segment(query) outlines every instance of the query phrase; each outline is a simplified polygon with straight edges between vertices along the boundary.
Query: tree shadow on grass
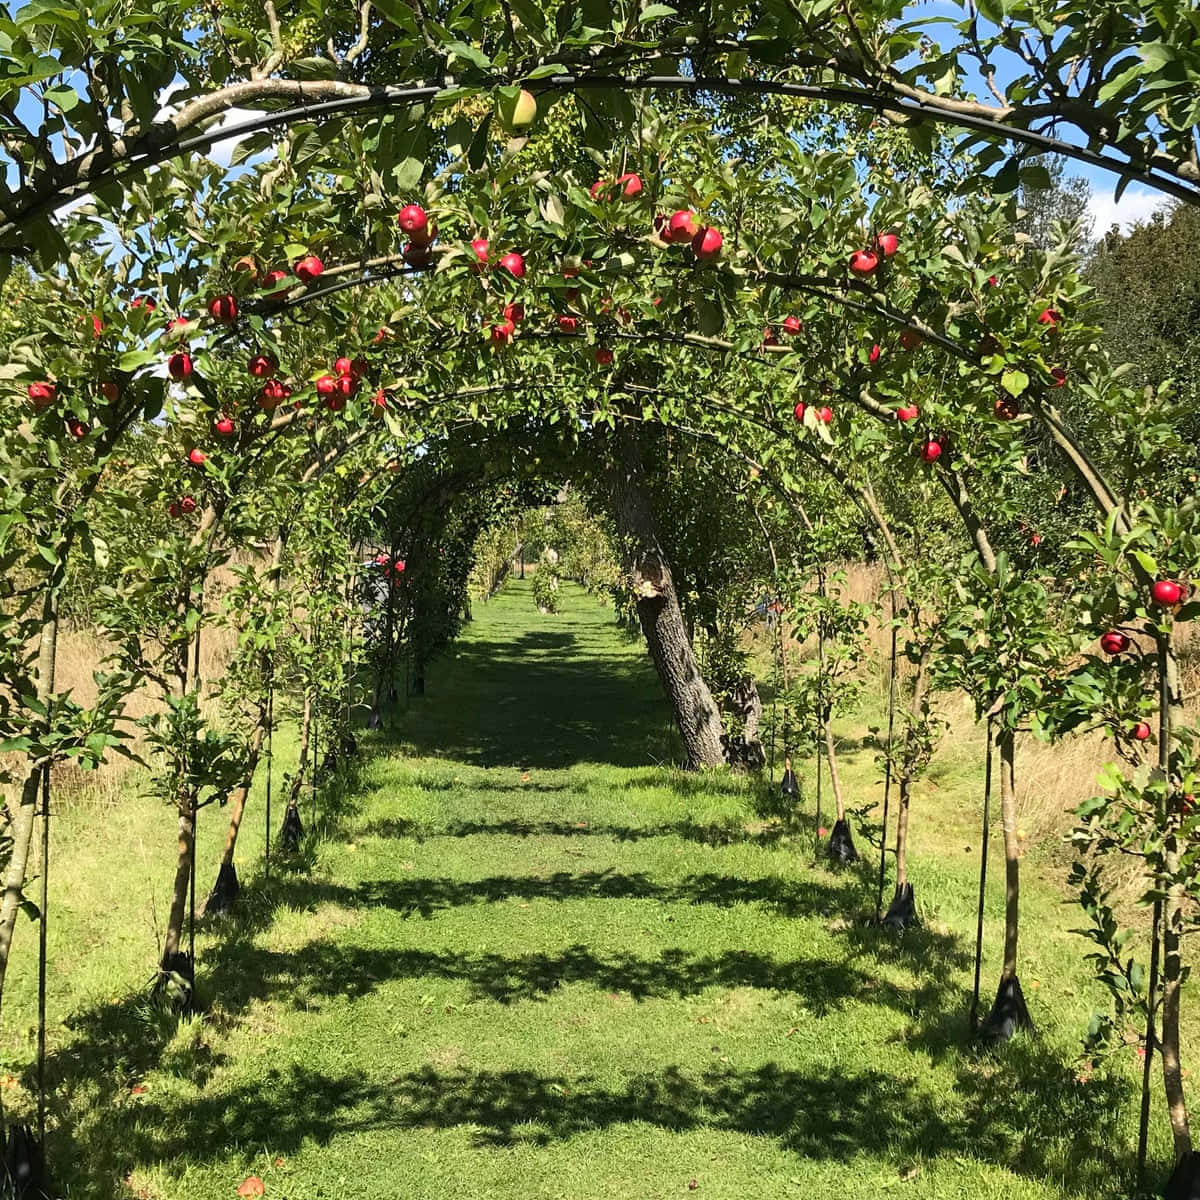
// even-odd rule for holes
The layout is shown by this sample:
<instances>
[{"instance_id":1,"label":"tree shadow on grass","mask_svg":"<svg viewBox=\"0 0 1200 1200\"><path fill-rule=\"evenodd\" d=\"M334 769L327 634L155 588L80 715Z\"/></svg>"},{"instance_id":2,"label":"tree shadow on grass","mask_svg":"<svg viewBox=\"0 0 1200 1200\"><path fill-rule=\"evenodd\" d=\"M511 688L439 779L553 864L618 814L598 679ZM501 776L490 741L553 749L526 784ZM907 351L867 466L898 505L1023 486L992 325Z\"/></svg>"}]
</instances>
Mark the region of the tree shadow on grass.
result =
<instances>
[{"instance_id":1,"label":"tree shadow on grass","mask_svg":"<svg viewBox=\"0 0 1200 1200\"><path fill-rule=\"evenodd\" d=\"M490 767L519 765L534 768L561 768L585 761L632 767L682 756L662 690L646 661L625 656L606 656L578 643L573 633L532 632L509 642L467 643L430 672L426 695L405 713L398 729L385 732L386 741L416 755L449 758L474 766Z\"/></svg>"},{"instance_id":2,"label":"tree shadow on grass","mask_svg":"<svg viewBox=\"0 0 1200 1200\"><path fill-rule=\"evenodd\" d=\"M334 1075L292 1063L269 1069L253 1081L197 1098L149 1095L137 1107L136 1116L109 1108L87 1127L70 1157L114 1180L130 1168L159 1163L172 1172L226 1157L231 1146L263 1147L270 1155L296 1156L353 1134L463 1129L480 1148L547 1147L580 1135L635 1124L674 1133L705 1129L767 1139L789 1153L809 1160L849 1163L869 1154L892 1168L916 1161L968 1156L1062 1186L1064 1195L1092 1196L1111 1193L1116 1166L1110 1147L1119 1139L1113 1116L1126 1100L1120 1082L1096 1084L1076 1102L1064 1078L1054 1080L1055 1098L1045 1110L1030 1107L1021 1064L1000 1066L990 1078L971 1073L959 1078L958 1104L950 1104L917 1077L900 1078L876 1069L841 1064L833 1070L792 1070L773 1063L746 1070L719 1068L695 1071L674 1065L627 1076L622 1083L528 1071L438 1070L430 1066L372 1078L359 1072Z\"/></svg>"},{"instance_id":3,"label":"tree shadow on grass","mask_svg":"<svg viewBox=\"0 0 1200 1200\"><path fill-rule=\"evenodd\" d=\"M619 825L606 822L508 819L491 821L465 821L425 822L401 817L383 818L370 822L357 832L360 837L412 838L420 842L441 838L490 837L496 835L520 837L607 837L619 842L632 842L665 837L674 837L710 846L723 846L742 843L770 846L779 845L789 834L781 825L767 825L756 829L748 828L742 818L731 816L729 820L700 822L688 819L642 826Z\"/></svg>"}]
</instances>

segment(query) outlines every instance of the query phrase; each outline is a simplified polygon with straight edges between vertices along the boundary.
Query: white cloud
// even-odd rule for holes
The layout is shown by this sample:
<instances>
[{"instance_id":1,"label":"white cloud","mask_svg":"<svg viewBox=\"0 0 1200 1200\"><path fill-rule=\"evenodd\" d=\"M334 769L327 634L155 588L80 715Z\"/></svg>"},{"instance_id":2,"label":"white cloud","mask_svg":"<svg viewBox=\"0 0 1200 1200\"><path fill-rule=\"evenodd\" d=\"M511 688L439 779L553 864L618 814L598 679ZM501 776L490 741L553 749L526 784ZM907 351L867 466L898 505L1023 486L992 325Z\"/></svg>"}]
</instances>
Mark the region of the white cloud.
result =
<instances>
[{"instance_id":1,"label":"white cloud","mask_svg":"<svg viewBox=\"0 0 1200 1200\"><path fill-rule=\"evenodd\" d=\"M1146 221L1157 211L1170 205L1171 199L1163 193L1142 187L1130 186L1125 191L1118 202L1115 198L1115 188L1100 189L1093 187L1088 209L1092 222L1092 237L1098 239L1108 232L1115 223L1126 233L1136 224Z\"/></svg>"},{"instance_id":2,"label":"white cloud","mask_svg":"<svg viewBox=\"0 0 1200 1200\"><path fill-rule=\"evenodd\" d=\"M233 151L245 137L232 137L212 144L207 155L218 164L227 167L231 166ZM219 127L236 125L264 115L264 111L242 108L231 108L225 112ZM251 162L261 156L252 156Z\"/></svg>"}]
</instances>

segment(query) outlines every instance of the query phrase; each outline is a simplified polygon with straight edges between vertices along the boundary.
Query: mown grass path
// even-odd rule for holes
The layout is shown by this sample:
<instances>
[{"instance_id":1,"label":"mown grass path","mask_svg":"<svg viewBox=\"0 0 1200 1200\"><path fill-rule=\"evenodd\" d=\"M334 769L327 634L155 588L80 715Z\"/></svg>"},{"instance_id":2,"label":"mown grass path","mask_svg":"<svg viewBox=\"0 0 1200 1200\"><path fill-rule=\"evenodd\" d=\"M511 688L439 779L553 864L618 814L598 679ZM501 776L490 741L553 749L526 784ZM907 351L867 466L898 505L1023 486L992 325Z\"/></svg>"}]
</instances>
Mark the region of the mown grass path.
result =
<instances>
[{"instance_id":1,"label":"mown grass path","mask_svg":"<svg viewBox=\"0 0 1200 1200\"><path fill-rule=\"evenodd\" d=\"M915 864L928 925L897 940L866 925L873 869L837 874L813 863L810 837L791 837L755 816L752 787L735 779L686 776L660 765L678 754L667 713L640 642L623 639L608 609L570 588L564 614L539 618L526 583L516 582L478 612L459 646L430 672L428 689L365 751L356 775L319 797L330 824L306 865L248 888L242 915L203 935L201 969L209 1014L174 1031L142 1006L136 984L153 959L138 931L146 874L95 835L62 847L105 875L109 894L82 869L59 906L54 1006L74 1016L54 1033L55 1114L71 1130L55 1136L55 1155L76 1196L214 1200L256 1173L271 1197L437 1200L650 1197L1053 1197L1110 1195L1130 1137L1134 1105L1125 1077L1078 1082L1072 1058L1087 1005L1078 941L1027 933L1034 973L1053 980L1056 999L1034 998L1045 1037L1020 1040L996 1059L964 1052L974 857L952 862L930 842ZM17 1006L28 1020L31 936L24 935ZM1049 921L1058 898L1032 890L1029 921ZM201 860L214 863L219 826L208 820ZM160 842L169 837L162 812L145 809ZM248 830L243 861L250 862L258 833Z\"/></svg>"}]
</instances>

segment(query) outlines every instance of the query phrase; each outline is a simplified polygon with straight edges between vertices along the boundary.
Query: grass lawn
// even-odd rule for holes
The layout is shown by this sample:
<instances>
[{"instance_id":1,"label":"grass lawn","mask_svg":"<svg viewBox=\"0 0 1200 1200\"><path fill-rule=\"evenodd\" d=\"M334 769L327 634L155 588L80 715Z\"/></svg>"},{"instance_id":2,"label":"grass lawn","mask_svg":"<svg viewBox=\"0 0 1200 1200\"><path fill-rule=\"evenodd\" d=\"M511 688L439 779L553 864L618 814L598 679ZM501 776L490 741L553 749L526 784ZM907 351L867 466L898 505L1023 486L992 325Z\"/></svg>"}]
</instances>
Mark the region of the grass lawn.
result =
<instances>
[{"instance_id":1,"label":"grass lawn","mask_svg":"<svg viewBox=\"0 0 1200 1200\"><path fill-rule=\"evenodd\" d=\"M171 813L134 794L109 812L78 804L58 820L53 875L51 1014L52 1165L70 1197L231 1198L246 1175L262 1176L268 1197L450 1200L647 1197L1028 1198L1115 1196L1125 1189L1137 1113L1133 1051L1087 1081L1079 1081L1078 1042L1096 1000L1057 871L1034 855L1027 860L1022 980L1040 1031L989 1057L965 1048L977 863L978 743L953 741L936 764L914 815L914 875L924 926L896 938L869 927L874 866L836 873L814 862L811 828L794 836L759 816L761 796L744 780L683 775L668 765L680 753L645 650L613 625L611 610L567 586L563 614L538 616L525 580L488 603L389 730L365 737L358 767L317 796L325 826L302 865L261 877L262 791L255 793L240 849L244 907L199 935L203 1017L174 1026L145 1003L175 844ZM19 1112L32 1087L35 929L21 923L4 1013L5 1104ZM844 724L846 784L853 804L880 796L875 760L853 721ZM985 1006L995 989L1002 899L997 856L988 908ZM201 885L212 883L223 831L222 814L202 813ZM1163 1115L1155 1112L1153 1154L1169 1157ZM296 751L280 737L277 769Z\"/></svg>"}]
</instances>

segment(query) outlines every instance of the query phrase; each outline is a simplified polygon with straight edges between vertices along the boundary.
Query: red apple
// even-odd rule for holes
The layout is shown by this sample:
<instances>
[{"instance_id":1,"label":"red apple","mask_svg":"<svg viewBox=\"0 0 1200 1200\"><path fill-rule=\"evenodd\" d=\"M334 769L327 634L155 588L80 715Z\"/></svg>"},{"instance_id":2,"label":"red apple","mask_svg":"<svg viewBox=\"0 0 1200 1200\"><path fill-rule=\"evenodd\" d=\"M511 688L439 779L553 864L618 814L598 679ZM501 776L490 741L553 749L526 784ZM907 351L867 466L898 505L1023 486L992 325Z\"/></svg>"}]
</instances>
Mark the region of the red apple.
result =
<instances>
[{"instance_id":1,"label":"red apple","mask_svg":"<svg viewBox=\"0 0 1200 1200\"><path fill-rule=\"evenodd\" d=\"M802 322L796 315L788 315L783 322L783 330L790 335L795 336L801 333L802 329Z\"/></svg>"},{"instance_id":2,"label":"red apple","mask_svg":"<svg viewBox=\"0 0 1200 1200\"><path fill-rule=\"evenodd\" d=\"M325 268L319 257L310 254L297 261L294 267L295 274L303 283L308 283L315 279L322 274ZM267 274L268 282L277 273L273 271Z\"/></svg>"},{"instance_id":3,"label":"red apple","mask_svg":"<svg viewBox=\"0 0 1200 1200\"><path fill-rule=\"evenodd\" d=\"M1151 588L1153 600L1158 604L1169 608L1179 603L1184 593L1183 585L1175 581L1163 579L1155 582Z\"/></svg>"},{"instance_id":4,"label":"red apple","mask_svg":"<svg viewBox=\"0 0 1200 1200\"><path fill-rule=\"evenodd\" d=\"M635 173L626 173L618 177L617 184L624 185L620 193L627 199L632 199L641 194L643 187L640 177Z\"/></svg>"},{"instance_id":5,"label":"red apple","mask_svg":"<svg viewBox=\"0 0 1200 1200\"><path fill-rule=\"evenodd\" d=\"M188 515L195 511L197 504L195 500L192 496L188 495L182 498L180 502L180 508L183 514Z\"/></svg>"},{"instance_id":6,"label":"red apple","mask_svg":"<svg viewBox=\"0 0 1200 1200\"><path fill-rule=\"evenodd\" d=\"M344 399L353 396L358 390L358 379L352 374L338 376L335 384L336 394Z\"/></svg>"},{"instance_id":7,"label":"red apple","mask_svg":"<svg viewBox=\"0 0 1200 1200\"><path fill-rule=\"evenodd\" d=\"M705 227L697 232L691 240L691 247L696 257L703 260L714 258L720 253L723 243L723 235L716 229L712 227Z\"/></svg>"},{"instance_id":8,"label":"red apple","mask_svg":"<svg viewBox=\"0 0 1200 1200\"><path fill-rule=\"evenodd\" d=\"M602 180L597 180L590 186L589 191L590 197L594 200L600 199L601 194L609 185L608 181Z\"/></svg>"},{"instance_id":9,"label":"red apple","mask_svg":"<svg viewBox=\"0 0 1200 1200\"><path fill-rule=\"evenodd\" d=\"M879 262L878 256L870 250L860 250L853 253L850 257L848 266L851 272L861 277L869 276L877 269Z\"/></svg>"},{"instance_id":10,"label":"red apple","mask_svg":"<svg viewBox=\"0 0 1200 1200\"><path fill-rule=\"evenodd\" d=\"M179 503L174 501L168 503L167 509L168 515L174 519L178 519L181 515L181 509Z\"/></svg>"},{"instance_id":11,"label":"red apple","mask_svg":"<svg viewBox=\"0 0 1200 1200\"><path fill-rule=\"evenodd\" d=\"M333 376L328 374L324 374L315 381L315 388L318 396L325 398L329 397L335 394L337 390L337 379Z\"/></svg>"},{"instance_id":12,"label":"red apple","mask_svg":"<svg viewBox=\"0 0 1200 1200\"><path fill-rule=\"evenodd\" d=\"M191 357L188 353L181 351L170 356L167 361L167 370L171 378L180 381L190 378L193 372L193 365Z\"/></svg>"},{"instance_id":13,"label":"red apple","mask_svg":"<svg viewBox=\"0 0 1200 1200\"><path fill-rule=\"evenodd\" d=\"M607 347L598 347L594 353L595 362L601 366L608 366L612 364L614 359L614 353L612 349Z\"/></svg>"},{"instance_id":14,"label":"red apple","mask_svg":"<svg viewBox=\"0 0 1200 1200\"><path fill-rule=\"evenodd\" d=\"M763 346L777 346L779 343L777 335L771 326L768 325L763 328Z\"/></svg>"},{"instance_id":15,"label":"red apple","mask_svg":"<svg viewBox=\"0 0 1200 1200\"><path fill-rule=\"evenodd\" d=\"M807 406L805 402L801 401L796 404L793 411L794 417L797 422L803 422Z\"/></svg>"},{"instance_id":16,"label":"red apple","mask_svg":"<svg viewBox=\"0 0 1200 1200\"><path fill-rule=\"evenodd\" d=\"M188 462L194 466L202 466L207 460L207 454L202 450L198 448L193 448L188 455Z\"/></svg>"},{"instance_id":17,"label":"red apple","mask_svg":"<svg viewBox=\"0 0 1200 1200\"><path fill-rule=\"evenodd\" d=\"M873 344L869 352L868 357L869 363L874 364L878 361L881 355L881 347L877 344Z\"/></svg>"},{"instance_id":18,"label":"red apple","mask_svg":"<svg viewBox=\"0 0 1200 1200\"><path fill-rule=\"evenodd\" d=\"M266 382L260 392L259 399L260 407L268 410L291 397L292 393L291 389L280 380L273 379Z\"/></svg>"},{"instance_id":19,"label":"red apple","mask_svg":"<svg viewBox=\"0 0 1200 1200\"><path fill-rule=\"evenodd\" d=\"M488 259L489 241L484 238L478 238L473 240L470 244L478 265L476 269L479 269L487 265Z\"/></svg>"},{"instance_id":20,"label":"red apple","mask_svg":"<svg viewBox=\"0 0 1200 1200\"><path fill-rule=\"evenodd\" d=\"M27 394L36 411L41 411L54 404L56 397L56 385L47 381L43 381L30 384L27 388Z\"/></svg>"},{"instance_id":21,"label":"red apple","mask_svg":"<svg viewBox=\"0 0 1200 1200\"><path fill-rule=\"evenodd\" d=\"M505 346L509 344L515 332L515 324L510 320L506 320L502 323L493 324L491 328L491 341L498 346Z\"/></svg>"},{"instance_id":22,"label":"red apple","mask_svg":"<svg viewBox=\"0 0 1200 1200\"><path fill-rule=\"evenodd\" d=\"M232 419L228 415L224 415L214 422L214 429L217 434L224 437L233 435L235 432L235 425Z\"/></svg>"},{"instance_id":23,"label":"red apple","mask_svg":"<svg viewBox=\"0 0 1200 1200\"><path fill-rule=\"evenodd\" d=\"M93 335L98 338L101 334L103 329L103 325L99 316L94 313L91 318L93 329Z\"/></svg>"},{"instance_id":24,"label":"red apple","mask_svg":"<svg viewBox=\"0 0 1200 1200\"><path fill-rule=\"evenodd\" d=\"M87 434L89 430L87 425L77 418L72 416L68 418L66 422L68 430L75 439L81 439Z\"/></svg>"},{"instance_id":25,"label":"red apple","mask_svg":"<svg viewBox=\"0 0 1200 1200\"><path fill-rule=\"evenodd\" d=\"M994 288L999 286L999 279L994 273L987 278L987 285Z\"/></svg>"},{"instance_id":26,"label":"red apple","mask_svg":"<svg viewBox=\"0 0 1200 1200\"><path fill-rule=\"evenodd\" d=\"M1039 324L1053 327L1057 327L1061 323L1062 319L1061 313L1052 307L1048 307L1040 312L1037 319Z\"/></svg>"},{"instance_id":27,"label":"red apple","mask_svg":"<svg viewBox=\"0 0 1200 1200\"><path fill-rule=\"evenodd\" d=\"M900 422L905 423L916 419L919 415L919 407L915 404L899 407L896 411L896 417Z\"/></svg>"},{"instance_id":28,"label":"red apple","mask_svg":"<svg viewBox=\"0 0 1200 1200\"><path fill-rule=\"evenodd\" d=\"M346 397L341 394L334 394L325 398L323 402L325 408L332 412L338 412L344 410L346 403Z\"/></svg>"},{"instance_id":29,"label":"red apple","mask_svg":"<svg viewBox=\"0 0 1200 1200\"><path fill-rule=\"evenodd\" d=\"M1055 387L1060 387L1065 386L1067 379L1067 372L1065 368L1061 367L1053 367L1050 373L1055 382L1050 386Z\"/></svg>"},{"instance_id":30,"label":"red apple","mask_svg":"<svg viewBox=\"0 0 1200 1200\"><path fill-rule=\"evenodd\" d=\"M1113 630L1104 633L1100 639L1100 645L1105 653L1115 656L1125 651L1130 645L1129 638L1119 631Z\"/></svg>"},{"instance_id":31,"label":"red apple","mask_svg":"<svg viewBox=\"0 0 1200 1200\"><path fill-rule=\"evenodd\" d=\"M560 315L557 319L557 323L559 330L565 333L575 333L579 326L579 318L571 315Z\"/></svg>"},{"instance_id":32,"label":"red apple","mask_svg":"<svg viewBox=\"0 0 1200 1200\"><path fill-rule=\"evenodd\" d=\"M305 282L321 273L322 267L318 259L303 259L297 264L296 273ZM289 276L287 272L279 268L268 271L263 277L260 286L260 290L269 291ZM317 268L313 274L301 274L301 265L310 261L316 264Z\"/></svg>"},{"instance_id":33,"label":"red apple","mask_svg":"<svg viewBox=\"0 0 1200 1200\"><path fill-rule=\"evenodd\" d=\"M353 373L353 364L350 358L343 356L335 359L334 372L337 376L344 376Z\"/></svg>"},{"instance_id":34,"label":"red apple","mask_svg":"<svg viewBox=\"0 0 1200 1200\"><path fill-rule=\"evenodd\" d=\"M1151 735L1150 725L1143 721L1137 723L1133 728L1131 732L1134 739L1140 741L1146 741Z\"/></svg>"},{"instance_id":35,"label":"red apple","mask_svg":"<svg viewBox=\"0 0 1200 1200\"><path fill-rule=\"evenodd\" d=\"M690 242L701 231L697 223L695 213L690 210L677 210L669 219L666 232L667 240L676 243Z\"/></svg>"},{"instance_id":36,"label":"red apple","mask_svg":"<svg viewBox=\"0 0 1200 1200\"><path fill-rule=\"evenodd\" d=\"M505 319L515 325L524 319L525 311L523 304L518 302L514 302L506 305L503 311Z\"/></svg>"},{"instance_id":37,"label":"red apple","mask_svg":"<svg viewBox=\"0 0 1200 1200\"><path fill-rule=\"evenodd\" d=\"M211 299L208 305L208 311L211 317L220 323L228 324L236 321L238 310L237 299L231 294L222 294Z\"/></svg>"},{"instance_id":38,"label":"red apple","mask_svg":"<svg viewBox=\"0 0 1200 1200\"><path fill-rule=\"evenodd\" d=\"M388 408L387 397L384 389L381 387L372 399L372 409L373 415L379 416Z\"/></svg>"},{"instance_id":39,"label":"red apple","mask_svg":"<svg viewBox=\"0 0 1200 1200\"><path fill-rule=\"evenodd\" d=\"M248 373L254 378L263 378L271 376L278 368L278 362L274 354L257 354L250 359L248 365Z\"/></svg>"},{"instance_id":40,"label":"red apple","mask_svg":"<svg viewBox=\"0 0 1200 1200\"><path fill-rule=\"evenodd\" d=\"M428 226L428 219L426 211L419 204L411 203L400 210L397 218L397 222L401 230L416 240L416 236L424 233Z\"/></svg>"},{"instance_id":41,"label":"red apple","mask_svg":"<svg viewBox=\"0 0 1200 1200\"><path fill-rule=\"evenodd\" d=\"M879 235L876 239L876 248L883 254L885 258L892 258L896 253L899 245L898 236L893 233L887 232Z\"/></svg>"},{"instance_id":42,"label":"red apple","mask_svg":"<svg viewBox=\"0 0 1200 1200\"><path fill-rule=\"evenodd\" d=\"M824 424L829 424L832 420L834 415L832 409L828 406L822 406L817 412L817 419Z\"/></svg>"},{"instance_id":43,"label":"red apple","mask_svg":"<svg viewBox=\"0 0 1200 1200\"><path fill-rule=\"evenodd\" d=\"M500 258L498 265L516 278L522 278L525 274L525 264L523 256L516 252L509 252Z\"/></svg>"},{"instance_id":44,"label":"red apple","mask_svg":"<svg viewBox=\"0 0 1200 1200\"><path fill-rule=\"evenodd\" d=\"M138 295L132 300L130 307L134 309L144 308L147 311L154 312L158 306L152 298L142 295Z\"/></svg>"},{"instance_id":45,"label":"red apple","mask_svg":"<svg viewBox=\"0 0 1200 1200\"><path fill-rule=\"evenodd\" d=\"M118 384L114 381L102 381L99 387L100 392L103 398L111 403L115 403L119 397L120 391Z\"/></svg>"},{"instance_id":46,"label":"red apple","mask_svg":"<svg viewBox=\"0 0 1200 1200\"><path fill-rule=\"evenodd\" d=\"M943 448L941 443L934 439L930 439L923 444L920 452L922 460L928 464L935 462L943 454Z\"/></svg>"}]
</instances>

